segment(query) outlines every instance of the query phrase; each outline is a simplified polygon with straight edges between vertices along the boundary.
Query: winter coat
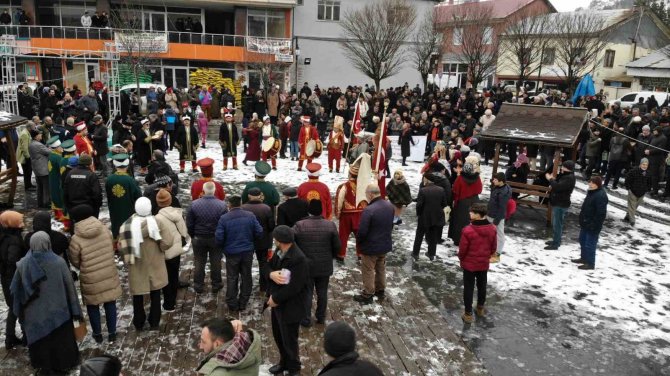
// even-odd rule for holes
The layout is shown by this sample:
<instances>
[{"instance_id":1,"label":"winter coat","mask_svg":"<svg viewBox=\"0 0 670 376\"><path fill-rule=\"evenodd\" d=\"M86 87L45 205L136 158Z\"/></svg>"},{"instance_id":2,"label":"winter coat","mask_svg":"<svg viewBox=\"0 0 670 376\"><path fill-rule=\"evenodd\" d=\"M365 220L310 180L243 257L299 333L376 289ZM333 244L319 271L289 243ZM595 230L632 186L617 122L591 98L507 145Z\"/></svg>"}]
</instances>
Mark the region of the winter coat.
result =
<instances>
[{"instance_id":1,"label":"winter coat","mask_svg":"<svg viewBox=\"0 0 670 376\"><path fill-rule=\"evenodd\" d=\"M218 222L215 234L215 238L217 246L223 249L224 254L229 255L236 255L255 250L254 240L263 237L263 228L253 213L239 208L233 208L221 217Z\"/></svg>"},{"instance_id":2,"label":"winter coat","mask_svg":"<svg viewBox=\"0 0 670 376\"><path fill-rule=\"evenodd\" d=\"M8 290L11 282L16 270L16 263L25 256L27 250L20 236L22 231L19 229L2 229L0 233L0 282L2 286Z\"/></svg>"},{"instance_id":3,"label":"winter coat","mask_svg":"<svg viewBox=\"0 0 670 376\"><path fill-rule=\"evenodd\" d=\"M411 153L411 149L410 145L416 145L413 139L411 130L407 129L406 131L402 131L398 139L398 143L401 147L401 157L409 157Z\"/></svg>"},{"instance_id":4,"label":"winter coat","mask_svg":"<svg viewBox=\"0 0 670 376\"><path fill-rule=\"evenodd\" d=\"M412 202L412 198L409 186L403 177L402 182L397 182L393 179L390 180L386 187L386 191L388 200L397 207L400 207L408 205Z\"/></svg>"},{"instance_id":5,"label":"winter coat","mask_svg":"<svg viewBox=\"0 0 670 376\"><path fill-rule=\"evenodd\" d=\"M627 190L631 191L632 194L639 198L644 196L649 190L651 183L650 176L647 171L643 170L639 166L632 169L627 173L625 182L625 186Z\"/></svg>"},{"instance_id":6,"label":"winter coat","mask_svg":"<svg viewBox=\"0 0 670 376\"><path fill-rule=\"evenodd\" d=\"M610 149L608 159L609 162L616 161L627 161L630 155L630 147L631 149L630 141L626 137L617 134L612 137L610 141Z\"/></svg>"},{"instance_id":7,"label":"winter coat","mask_svg":"<svg viewBox=\"0 0 670 376\"><path fill-rule=\"evenodd\" d=\"M294 242L291 247L280 258L278 252L275 252L270 260L264 267L261 274L269 281L268 290L268 294L278 306L272 309L277 311L282 322L288 324L294 324L299 322L305 318L305 302L307 294L307 284L309 275L307 258L297 245ZM290 271L290 280L288 284L280 285L276 283L269 277L271 272L281 270L286 269Z\"/></svg>"},{"instance_id":8,"label":"winter coat","mask_svg":"<svg viewBox=\"0 0 670 376\"><path fill-rule=\"evenodd\" d=\"M255 239L254 245L254 249L259 250L266 250L271 248L273 243L272 236L272 232L275 227L275 220L273 211L269 206L259 201L251 201L243 205L242 204L242 209L253 213L263 229L263 235Z\"/></svg>"},{"instance_id":9,"label":"winter coat","mask_svg":"<svg viewBox=\"0 0 670 376\"><path fill-rule=\"evenodd\" d=\"M29 145L31 141L30 133L26 128L20 132L19 138L16 157L17 159L17 163L22 164L26 163L30 156Z\"/></svg>"},{"instance_id":10,"label":"winter coat","mask_svg":"<svg viewBox=\"0 0 670 376\"><path fill-rule=\"evenodd\" d=\"M456 179L454 183L452 191L453 197L454 207L456 206L458 201L466 199L470 197L477 196L481 193L483 189L483 185L478 173L471 175L461 173Z\"/></svg>"},{"instance_id":11,"label":"winter coat","mask_svg":"<svg viewBox=\"0 0 670 376\"><path fill-rule=\"evenodd\" d=\"M564 208L569 208L571 204L571 195L574 189L576 182L576 180L574 172L559 173L556 179L549 182L551 187L550 194L550 201L552 206Z\"/></svg>"},{"instance_id":12,"label":"winter coat","mask_svg":"<svg viewBox=\"0 0 670 376\"><path fill-rule=\"evenodd\" d=\"M599 157L602 151L601 146L602 139L599 137L601 136L591 135L586 145L586 157Z\"/></svg>"},{"instance_id":13,"label":"winter coat","mask_svg":"<svg viewBox=\"0 0 670 376\"><path fill-rule=\"evenodd\" d=\"M79 279L81 286L81 292L84 304L89 305L97 305L117 300L122 293L118 271L114 255L113 241L111 233L105 225L93 216L76 223L74 233L71 239L68 252L71 264L80 270Z\"/></svg>"},{"instance_id":14,"label":"winter coat","mask_svg":"<svg viewBox=\"0 0 670 376\"><path fill-rule=\"evenodd\" d=\"M48 167L48 159L51 152L49 148L43 144L35 140L31 140L29 147L29 154L30 156L32 169L36 177L37 176L46 176L49 174Z\"/></svg>"},{"instance_id":15,"label":"winter coat","mask_svg":"<svg viewBox=\"0 0 670 376\"><path fill-rule=\"evenodd\" d=\"M219 219L229 211L225 202L220 200L214 196L204 196L192 202L187 211L186 218L186 225L188 230L188 234L192 237L213 237L216 230Z\"/></svg>"},{"instance_id":16,"label":"winter coat","mask_svg":"<svg viewBox=\"0 0 670 376\"><path fill-rule=\"evenodd\" d=\"M434 184L429 184L420 189L417 198L416 211L418 219L418 225L424 228L435 227L433 226L441 227L446 225L444 210L443 210L448 204L448 199L443 188Z\"/></svg>"},{"instance_id":17,"label":"winter coat","mask_svg":"<svg viewBox=\"0 0 670 376\"><path fill-rule=\"evenodd\" d=\"M163 234L161 236L172 236L172 246L164 251L166 260L170 260L186 252L183 240L189 241L190 237L183 217L183 208L165 207L160 209L157 216L165 219L170 229L167 235Z\"/></svg>"},{"instance_id":18,"label":"winter coat","mask_svg":"<svg viewBox=\"0 0 670 376\"><path fill-rule=\"evenodd\" d=\"M657 147L658 148L648 147L649 151L649 158L655 159L653 158L662 159L667 153L662 150L656 149L659 148L663 149L666 148L667 140L666 136L660 132L657 136L653 136L651 140L650 145Z\"/></svg>"},{"instance_id":19,"label":"winter coat","mask_svg":"<svg viewBox=\"0 0 670 376\"><path fill-rule=\"evenodd\" d=\"M152 291L159 290L168 285L168 279L165 261L164 251L170 248L173 244L173 237L168 236L171 229L165 218L155 217L161 235L161 239L157 241L149 237L146 221L143 222L141 228L143 240L140 244L140 249L141 257L132 259L130 254L123 254L125 263L128 264L128 283L131 296L148 294ZM135 214L122 225L119 236L120 241L119 248L122 249L131 247L131 243L130 226L133 220L137 215Z\"/></svg>"},{"instance_id":20,"label":"winter coat","mask_svg":"<svg viewBox=\"0 0 670 376\"><path fill-rule=\"evenodd\" d=\"M91 136L92 142L93 140L93 145L98 155L105 158L109 151L108 144L108 127L104 124L95 125L93 133Z\"/></svg>"},{"instance_id":21,"label":"winter coat","mask_svg":"<svg viewBox=\"0 0 670 376\"><path fill-rule=\"evenodd\" d=\"M367 255L382 255L392 251L392 239L394 208L390 202L378 197L371 201L362 212L356 237L362 254Z\"/></svg>"},{"instance_id":22,"label":"winter coat","mask_svg":"<svg viewBox=\"0 0 670 376\"><path fill-rule=\"evenodd\" d=\"M57 255L63 258L68 266L70 265L67 253L69 245L69 240L63 233L51 229L51 212L47 211L39 211L34 215L33 222L33 231L28 233L24 238L23 243L28 249L31 237L35 232L43 231L49 234L51 243L52 251Z\"/></svg>"},{"instance_id":23,"label":"winter coat","mask_svg":"<svg viewBox=\"0 0 670 376\"><path fill-rule=\"evenodd\" d=\"M458 254L461 267L465 270L473 272L480 271L485 271L489 269L489 258L496 252L497 246L497 236L496 227L486 219L474 221L462 230Z\"/></svg>"},{"instance_id":24,"label":"winter coat","mask_svg":"<svg viewBox=\"0 0 670 376\"><path fill-rule=\"evenodd\" d=\"M99 213L100 208L102 205L102 191L99 180L95 173L86 167L78 166L71 171L64 180L63 187L65 206L68 210L80 204L86 204L92 207L95 213Z\"/></svg>"},{"instance_id":25,"label":"winter coat","mask_svg":"<svg viewBox=\"0 0 670 376\"><path fill-rule=\"evenodd\" d=\"M259 375L259 367L262 362L261 347L261 343L262 339L260 334L251 328L246 331L251 337L251 343L241 360L235 363L228 363L218 358L217 355L228 348L232 344L235 339L231 340L212 352L202 361L197 369L198 375L213 376L255 376Z\"/></svg>"},{"instance_id":26,"label":"winter coat","mask_svg":"<svg viewBox=\"0 0 670 376\"><path fill-rule=\"evenodd\" d=\"M598 234L601 230L607 213L608 197L606 191L602 188L593 190L589 190L584 200L579 216L579 223L582 229Z\"/></svg>"},{"instance_id":27,"label":"winter coat","mask_svg":"<svg viewBox=\"0 0 670 376\"><path fill-rule=\"evenodd\" d=\"M333 275L333 260L339 253L341 246L339 234L334 222L325 219L321 216L308 216L310 217L297 222L293 228L295 235L295 242L309 260L309 273L311 277L323 277Z\"/></svg>"},{"instance_id":28,"label":"winter coat","mask_svg":"<svg viewBox=\"0 0 670 376\"><path fill-rule=\"evenodd\" d=\"M361 359L358 353L354 351L354 352L347 353L333 360L329 363L320 371L319 376L383 376L383 372L376 366L367 360Z\"/></svg>"},{"instance_id":29,"label":"winter coat","mask_svg":"<svg viewBox=\"0 0 670 376\"><path fill-rule=\"evenodd\" d=\"M493 186L491 191L490 198L488 204L488 216L492 218L496 226L500 221L505 219L507 210L507 204L512 195L512 191L509 185L505 184L499 187L497 186Z\"/></svg>"},{"instance_id":30,"label":"winter coat","mask_svg":"<svg viewBox=\"0 0 670 376\"><path fill-rule=\"evenodd\" d=\"M298 221L307 217L308 215L308 202L298 197L288 199L277 207L277 218L276 222L277 226L282 225L293 227Z\"/></svg>"}]
</instances>

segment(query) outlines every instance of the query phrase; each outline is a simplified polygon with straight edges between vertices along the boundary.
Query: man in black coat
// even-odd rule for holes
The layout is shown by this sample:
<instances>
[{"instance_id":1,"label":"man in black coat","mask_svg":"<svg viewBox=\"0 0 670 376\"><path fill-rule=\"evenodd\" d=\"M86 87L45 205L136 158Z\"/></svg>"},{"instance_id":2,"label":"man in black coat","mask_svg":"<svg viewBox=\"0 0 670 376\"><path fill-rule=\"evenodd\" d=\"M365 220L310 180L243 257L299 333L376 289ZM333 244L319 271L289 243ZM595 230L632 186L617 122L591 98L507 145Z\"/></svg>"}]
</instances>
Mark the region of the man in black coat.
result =
<instances>
[{"instance_id":1,"label":"man in black coat","mask_svg":"<svg viewBox=\"0 0 670 376\"><path fill-rule=\"evenodd\" d=\"M267 261L267 255L272 246L272 232L275 227L275 223L274 214L269 205L263 204L262 193L259 188L253 187L248 192L248 196L249 200L246 204L242 205L242 209L253 213L263 229L263 234L254 241L255 254L259 265L259 287L261 292L266 291L267 287L267 278L264 277L262 271Z\"/></svg>"},{"instance_id":2,"label":"man in black coat","mask_svg":"<svg viewBox=\"0 0 670 376\"><path fill-rule=\"evenodd\" d=\"M423 186L419 191L417 199L416 210L418 221L412 255L413 259L418 259L421 245L425 236L428 247L427 255L431 261L435 259L436 247L442 233L442 230L446 223L444 209L448 204L448 199L447 195L442 187L435 184L435 177L436 173L428 172L423 176Z\"/></svg>"},{"instance_id":3,"label":"man in black coat","mask_svg":"<svg viewBox=\"0 0 670 376\"><path fill-rule=\"evenodd\" d=\"M623 220L634 226L636 217L637 208L643 201L645 194L649 191L650 183L650 177L648 172L649 162L648 158L642 158L638 167L632 169L627 173L625 181L625 186L628 191L627 202L627 213Z\"/></svg>"},{"instance_id":4,"label":"man in black coat","mask_svg":"<svg viewBox=\"0 0 670 376\"><path fill-rule=\"evenodd\" d=\"M91 137L96 153L94 157L94 163L97 171L101 171L103 176L107 176L108 172L107 163L107 155L109 151L107 140L108 140L108 131L107 127L104 123L101 115L95 115L92 120L93 124L93 130Z\"/></svg>"},{"instance_id":5,"label":"man in black coat","mask_svg":"<svg viewBox=\"0 0 670 376\"><path fill-rule=\"evenodd\" d=\"M284 202L277 207L277 218L276 225L285 225L292 228L298 221L308 216L308 203L304 200L297 197L297 189L293 187L290 187L283 190L282 193L286 199Z\"/></svg>"},{"instance_id":6,"label":"man in black coat","mask_svg":"<svg viewBox=\"0 0 670 376\"><path fill-rule=\"evenodd\" d=\"M301 250L294 242L294 233L292 229L283 225L278 227L272 232L278 246L272 258L265 266L263 274L269 280L267 306L271 307L272 328L273 336L280 353L280 362L269 369L271 374L282 374L286 371L290 375L299 375L301 366L298 343L300 321L305 317L304 303L307 294L308 260Z\"/></svg>"},{"instance_id":7,"label":"man in black coat","mask_svg":"<svg viewBox=\"0 0 670 376\"><path fill-rule=\"evenodd\" d=\"M315 315L317 324L324 324L327 306L327 296L330 277L333 273L333 261L339 253L341 245L339 234L334 222L324 219L322 215L322 205L321 200L315 199L309 202L309 217L297 222L293 228L295 235L295 242L309 260L309 276L306 300L306 315L300 325L307 327L311 326L311 317L312 299L315 287L317 296L317 305Z\"/></svg>"},{"instance_id":8,"label":"man in black coat","mask_svg":"<svg viewBox=\"0 0 670 376\"><path fill-rule=\"evenodd\" d=\"M67 210L71 210L75 206L85 204L91 206L94 212L94 216L98 218L102 201L102 189L97 175L91 171L90 166L92 163L92 158L86 154L79 157L78 166L69 172L63 183L64 203Z\"/></svg>"},{"instance_id":9,"label":"man in black coat","mask_svg":"<svg viewBox=\"0 0 670 376\"><path fill-rule=\"evenodd\" d=\"M574 171L575 163L569 160L562 163L561 169L561 173L554 177L551 173L546 173L545 176L549 182L551 188L550 193L550 201L552 208L552 222L553 236L552 240L546 242L545 250L556 250L560 247L563 228L563 224L565 216L568 211L571 204L571 195L575 187L576 181Z\"/></svg>"},{"instance_id":10,"label":"man in black coat","mask_svg":"<svg viewBox=\"0 0 670 376\"><path fill-rule=\"evenodd\" d=\"M353 328L346 323L341 321L337 321L330 324L326 329L324 335L324 351L334 359L330 362L320 371L319 376L382 376L383 372L378 367L366 360L360 359L359 355L356 351L356 334Z\"/></svg>"},{"instance_id":11,"label":"man in black coat","mask_svg":"<svg viewBox=\"0 0 670 376\"><path fill-rule=\"evenodd\" d=\"M608 198L606 191L602 187L602 178L599 176L594 176L589 179L587 195L583 202L579 216L580 232L579 239L581 251L581 255L579 259L572 260L572 262L581 264L578 269L587 270L594 269L596 253L596 248L599 236L607 214Z\"/></svg>"},{"instance_id":12,"label":"man in black coat","mask_svg":"<svg viewBox=\"0 0 670 376\"><path fill-rule=\"evenodd\" d=\"M157 203L156 197L158 193L161 189L165 189L171 193L172 197L170 207L181 208L181 205L179 200L175 193L173 181L169 176L163 175L158 175L153 184L146 186L143 193L143 196L149 198L151 202L152 206L152 215L157 215L160 208Z\"/></svg>"}]
</instances>

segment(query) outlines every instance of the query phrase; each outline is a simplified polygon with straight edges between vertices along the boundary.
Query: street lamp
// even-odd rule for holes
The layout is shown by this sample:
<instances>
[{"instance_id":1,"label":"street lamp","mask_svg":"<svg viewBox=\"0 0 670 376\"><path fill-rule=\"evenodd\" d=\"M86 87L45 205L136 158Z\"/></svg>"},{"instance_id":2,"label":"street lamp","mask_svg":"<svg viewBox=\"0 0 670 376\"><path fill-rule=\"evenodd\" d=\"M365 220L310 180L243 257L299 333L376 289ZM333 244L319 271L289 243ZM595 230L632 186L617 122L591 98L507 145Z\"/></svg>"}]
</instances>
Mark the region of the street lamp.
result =
<instances>
[{"instance_id":1,"label":"street lamp","mask_svg":"<svg viewBox=\"0 0 670 376\"><path fill-rule=\"evenodd\" d=\"M298 37L295 37L295 45L294 49L295 59L294 63L295 65L295 85L296 91L297 93L298 83L298 64L300 53L300 51L298 43Z\"/></svg>"}]
</instances>

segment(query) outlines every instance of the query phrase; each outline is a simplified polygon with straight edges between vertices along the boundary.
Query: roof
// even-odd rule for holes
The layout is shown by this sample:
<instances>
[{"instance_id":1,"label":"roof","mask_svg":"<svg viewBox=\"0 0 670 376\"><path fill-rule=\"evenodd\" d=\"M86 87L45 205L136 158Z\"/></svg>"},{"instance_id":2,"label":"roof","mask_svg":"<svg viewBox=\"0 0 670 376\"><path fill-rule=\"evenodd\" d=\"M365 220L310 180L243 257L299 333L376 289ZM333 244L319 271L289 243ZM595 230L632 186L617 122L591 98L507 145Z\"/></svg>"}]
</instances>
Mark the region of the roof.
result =
<instances>
[{"instance_id":1,"label":"roof","mask_svg":"<svg viewBox=\"0 0 670 376\"><path fill-rule=\"evenodd\" d=\"M435 6L435 9L437 13L437 23L447 23L453 20L455 14L459 14L466 9L476 9L476 7L487 7L492 8L492 19L503 19L515 13L515 12L536 0L491 0L489 1L473 2L458 4L441 3Z\"/></svg>"},{"instance_id":2,"label":"roof","mask_svg":"<svg viewBox=\"0 0 670 376\"><path fill-rule=\"evenodd\" d=\"M574 147L583 124L587 119L588 111L584 108L555 107L513 104L504 103L492 125L482 133L483 139L499 142L516 142L534 145L546 145L564 147Z\"/></svg>"},{"instance_id":3,"label":"roof","mask_svg":"<svg viewBox=\"0 0 670 376\"><path fill-rule=\"evenodd\" d=\"M614 10L594 10L570 12L551 13L539 16L547 19L545 26L540 30L542 34L555 34L561 32L565 28L558 26L561 29L552 28L551 25L561 25L561 21L566 20L573 20L575 29L579 29L583 24L583 16L593 22L597 22L598 29L587 29L592 33L598 33L618 24L635 16L637 12L632 9L616 9Z\"/></svg>"},{"instance_id":4,"label":"roof","mask_svg":"<svg viewBox=\"0 0 670 376\"><path fill-rule=\"evenodd\" d=\"M0 111L0 130L4 130L6 129L13 128L19 125L23 122L27 120L26 118L4 111Z\"/></svg>"},{"instance_id":5,"label":"roof","mask_svg":"<svg viewBox=\"0 0 670 376\"><path fill-rule=\"evenodd\" d=\"M646 56L634 61L627 64L626 67L629 68L635 68L658 69L670 69L670 44L658 50L654 51Z\"/></svg>"}]
</instances>

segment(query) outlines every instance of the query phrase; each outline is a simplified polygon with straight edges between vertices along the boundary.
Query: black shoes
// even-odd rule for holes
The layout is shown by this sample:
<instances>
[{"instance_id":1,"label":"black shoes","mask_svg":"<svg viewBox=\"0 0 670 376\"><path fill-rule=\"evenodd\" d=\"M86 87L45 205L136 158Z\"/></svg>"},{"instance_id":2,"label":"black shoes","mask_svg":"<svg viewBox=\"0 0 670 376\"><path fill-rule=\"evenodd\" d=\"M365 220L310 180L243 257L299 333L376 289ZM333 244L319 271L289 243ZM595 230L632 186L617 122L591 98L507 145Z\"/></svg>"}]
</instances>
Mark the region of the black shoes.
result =
<instances>
[{"instance_id":1,"label":"black shoes","mask_svg":"<svg viewBox=\"0 0 670 376\"><path fill-rule=\"evenodd\" d=\"M15 348L17 346L25 346L26 344L24 340L19 338L15 336L10 336L5 339L5 349L8 350ZM25 339L25 334L23 338Z\"/></svg>"},{"instance_id":2,"label":"black shoes","mask_svg":"<svg viewBox=\"0 0 670 376\"><path fill-rule=\"evenodd\" d=\"M371 304L373 301L373 296L367 296L360 294L354 296L354 300L362 304Z\"/></svg>"},{"instance_id":3,"label":"black shoes","mask_svg":"<svg viewBox=\"0 0 670 376\"><path fill-rule=\"evenodd\" d=\"M282 365L278 364L269 368L269 372L274 375L281 374L283 374L286 369L282 366Z\"/></svg>"},{"instance_id":4,"label":"black shoes","mask_svg":"<svg viewBox=\"0 0 670 376\"><path fill-rule=\"evenodd\" d=\"M117 338L117 334L115 333L111 334L109 334L108 337L108 341L111 342L115 342Z\"/></svg>"},{"instance_id":5,"label":"black shoes","mask_svg":"<svg viewBox=\"0 0 670 376\"><path fill-rule=\"evenodd\" d=\"M585 270L593 270L594 268L595 267L587 263L584 263L578 267L578 269Z\"/></svg>"},{"instance_id":6,"label":"black shoes","mask_svg":"<svg viewBox=\"0 0 670 376\"><path fill-rule=\"evenodd\" d=\"M584 264L587 262L580 258L577 259L572 259L571 262L574 263L580 264Z\"/></svg>"},{"instance_id":7,"label":"black shoes","mask_svg":"<svg viewBox=\"0 0 670 376\"><path fill-rule=\"evenodd\" d=\"M92 336L95 341L97 344L101 344L103 342L103 338L102 334L93 334Z\"/></svg>"},{"instance_id":8,"label":"black shoes","mask_svg":"<svg viewBox=\"0 0 670 376\"><path fill-rule=\"evenodd\" d=\"M553 244L550 244L548 245L543 249L548 250L558 250L559 247Z\"/></svg>"},{"instance_id":9,"label":"black shoes","mask_svg":"<svg viewBox=\"0 0 670 376\"><path fill-rule=\"evenodd\" d=\"M378 297L380 299L386 298L385 297L385 291L383 290L378 290L380 291L376 291L374 295Z\"/></svg>"},{"instance_id":10,"label":"black shoes","mask_svg":"<svg viewBox=\"0 0 670 376\"><path fill-rule=\"evenodd\" d=\"M309 318L304 318L300 323L301 326L307 328L311 327L313 325L311 319Z\"/></svg>"}]
</instances>

